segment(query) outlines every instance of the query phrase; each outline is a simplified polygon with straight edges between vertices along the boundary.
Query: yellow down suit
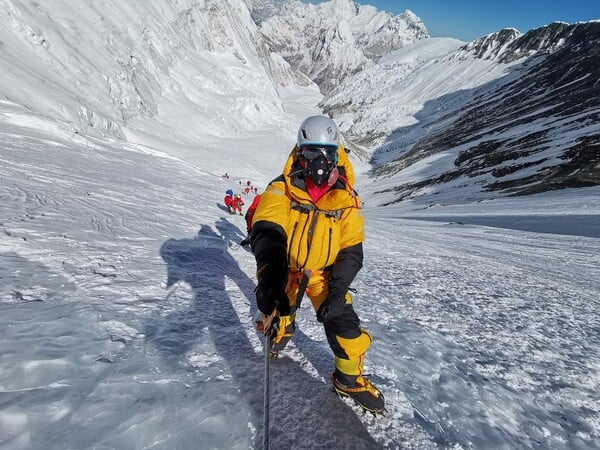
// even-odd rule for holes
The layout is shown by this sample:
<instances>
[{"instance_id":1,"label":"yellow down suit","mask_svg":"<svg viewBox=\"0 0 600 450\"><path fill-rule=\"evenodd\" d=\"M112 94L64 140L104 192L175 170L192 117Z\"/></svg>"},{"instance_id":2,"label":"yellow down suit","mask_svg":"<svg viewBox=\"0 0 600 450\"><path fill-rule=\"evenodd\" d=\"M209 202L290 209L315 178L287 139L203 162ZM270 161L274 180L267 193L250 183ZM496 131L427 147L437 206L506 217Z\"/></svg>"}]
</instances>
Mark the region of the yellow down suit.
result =
<instances>
[{"instance_id":1,"label":"yellow down suit","mask_svg":"<svg viewBox=\"0 0 600 450\"><path fill-rule=\"evenodd\" d=\"M253 218L251 242L257 263L257 304L262 313L268 314L275 308L281 311L278 331L273 340L274 349L283 348L295 331L295 316L301 283L306 286L306 294L310 299L315 310L329 297L346 301L342 314L324 323L327 339L335 357L335 365L340 372L350 375L362 375L363 359L372 339L360 325L360 321L354 310L348 288L362 266L363 257L364 221L358 196L352 187L354 180L353 169L341 144L338 148L337 163L338 179L325 194L314 203L307 192L302 172L297 160L296 147L291 153L287 161L282 175L271 182L263 194ZM258 290L268 293L259 297Z\"/></svg>"}]
</instances>

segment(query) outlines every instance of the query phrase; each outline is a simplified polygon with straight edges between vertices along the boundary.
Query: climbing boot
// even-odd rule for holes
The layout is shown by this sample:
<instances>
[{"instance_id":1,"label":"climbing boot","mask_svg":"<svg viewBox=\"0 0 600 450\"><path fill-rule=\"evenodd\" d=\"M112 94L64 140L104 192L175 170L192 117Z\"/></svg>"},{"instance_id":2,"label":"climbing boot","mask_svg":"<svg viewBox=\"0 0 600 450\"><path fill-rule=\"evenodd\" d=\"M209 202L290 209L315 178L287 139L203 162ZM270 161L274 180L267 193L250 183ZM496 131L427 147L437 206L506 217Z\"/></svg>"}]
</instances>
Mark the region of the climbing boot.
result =
<instances>
[{"instance_id":1,"label":"climbing boot","mask_svg":"<svg viewBox=\"0 0 600 450\"><path fill-rule=\"evenodd\" d=\"M384 412L385 408L385 402L383 394L366 378L361 375L347 375L342 373L336 369L332 374L331 377L335 392L342 397L349 397L365 410L375 414L380 414Z\"/></svg>"}]
</instances>

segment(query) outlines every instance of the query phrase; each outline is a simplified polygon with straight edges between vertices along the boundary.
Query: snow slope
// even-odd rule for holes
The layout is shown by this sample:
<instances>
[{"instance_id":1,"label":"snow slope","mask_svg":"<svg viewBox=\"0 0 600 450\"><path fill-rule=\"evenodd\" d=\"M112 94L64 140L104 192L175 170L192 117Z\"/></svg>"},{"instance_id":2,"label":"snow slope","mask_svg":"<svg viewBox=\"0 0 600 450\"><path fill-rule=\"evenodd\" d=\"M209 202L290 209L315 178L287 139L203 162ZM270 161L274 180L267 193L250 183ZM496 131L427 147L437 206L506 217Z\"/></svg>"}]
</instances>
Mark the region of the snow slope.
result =
<instances>
[{"instance_id":1,"label":"snow slope","mask_svg":"<svg viewBox=\"0 0 600 450\"><path fill-rule=\"evenodd\" d=\"M144 47L132 29L137 13L130 15L107 0L89 6L103 11L75 36L78 48L70 51L72 39L56 40L71 13L65 2L39 3L3 0L0 24L0 94L0 446L1 450L260 448L263 436L263 342L253 329L255 266L252 254L237 244L245 235L244 217L228 215L221 204L225 190L249 179L261 189L277 175L294 140L297 124L315 110L321 98L315 86L278 88L267 112L255 109L256 100L272 92L267 72L251 70L229 48L180 53L144 100L154 99L154 114L145 113L133 93L124 104L115 103L100 80L113 67L96 39L104 34L101 23L131 35L132 48ZM365 367L387 398L388 414L378 420L332 394L328 379L334 359L307 301L299 313L298 331L288 350L271 368L271 448L454 448L596 448L600 447L599 346L600 251L598 189L592 188L448 207L435 217L405 217L407 211L397 206L378 208L367 198L365 264L354 284L356 310L374 338ZM217 24L237 2L179 2L157 2L144 12L150 22L160 25L174 5ZM54 52L68 54L68 70L52 72L53 54L45 53L40 29ZM359 171L359 187L368 188L367 167L350 154ZM532 218L526 231L514 221L515 215ZM132 73L124 69L124 84L135 91ZM23 24L39 21L32 33ZM146 47L143 61L155 61ZM560 219L561 231L547 228ZM585 214L588 226L579 227L580 216ZM80 64L80 55L90 55L90 62Z\"/></svg>"},{"instance_id":2,"label":"snow slope","mask_svg":"<svg viewBox=\"0 0 600 450\"><path fill-rule=\"evenodd\" d=\"M0 239L2 350L0 354L0 449L126 448L257 448L262 441L262 347L260 337L253 331L255 267L251 253L236 244L244 235L243 217L227 215L220 204L224 191L254 167L253 160L240 159L232 178L226 180L148 147L62 134L51 127L45 130L21 122L2 132L1 177L9 181L1 187ZM354 285L357 311L375 338L365 366L387 398L389 414L377 420L333 395L327 378L334 365L321 327L307 303L299 313L299 330L286 355L272 365L270 445L291 448L534 448L595 448L600 443L598 397L598 307L600 247L598 239L577 235L576 221L569 222L570 207L594 208L598 231L598 209L576 191L569 194L569 210L554 210L554 196L541 197L535 206L546 215L560 215L571 227L570 235L522 231L511 228L510 215L528 203L486 204L487 211L506 220L493 228L454 221L430 222L403 219L391 209L366 208L367 232L365 265Z\"/></svg>"}]
</instances>

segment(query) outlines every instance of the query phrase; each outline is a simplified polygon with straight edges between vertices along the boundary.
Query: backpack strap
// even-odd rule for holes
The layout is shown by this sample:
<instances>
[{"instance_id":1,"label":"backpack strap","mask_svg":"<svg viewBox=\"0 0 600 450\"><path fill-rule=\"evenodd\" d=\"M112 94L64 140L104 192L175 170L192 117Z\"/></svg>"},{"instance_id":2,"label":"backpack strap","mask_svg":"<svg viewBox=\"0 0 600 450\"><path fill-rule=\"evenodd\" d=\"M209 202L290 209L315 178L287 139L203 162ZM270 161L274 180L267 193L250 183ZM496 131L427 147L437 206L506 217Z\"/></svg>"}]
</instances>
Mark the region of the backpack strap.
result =
<instances>
[{"instance_id":1,"label":"backpack strap","mask_svg":"<svg viewBox=\"0 0 600 450\"><path fill-rule=\"evenodd\" d=\"M296 210L300 212L305 214L309 214L310 212L314 212L318 214L322 214L327 217L332 217L336 219L336 220L340 220L344 209L340 209L329 211L331 210L322 210L318 208L312 204L300 203L294 200L291 200L291 209Z\"/></svg>"},{"instance_id":2,"label":"backpack strap","mask_svg":"<svg viewBox=\"0 0 600 450\"><path fill-rule=\"evenodd\" d=\"M349 181L346 177L340 174L338 177L340 179L345 183L346 187L346 188L354 200L356 208L360 209L359 199L358 194Z\"/></svg>"}]
</instances>

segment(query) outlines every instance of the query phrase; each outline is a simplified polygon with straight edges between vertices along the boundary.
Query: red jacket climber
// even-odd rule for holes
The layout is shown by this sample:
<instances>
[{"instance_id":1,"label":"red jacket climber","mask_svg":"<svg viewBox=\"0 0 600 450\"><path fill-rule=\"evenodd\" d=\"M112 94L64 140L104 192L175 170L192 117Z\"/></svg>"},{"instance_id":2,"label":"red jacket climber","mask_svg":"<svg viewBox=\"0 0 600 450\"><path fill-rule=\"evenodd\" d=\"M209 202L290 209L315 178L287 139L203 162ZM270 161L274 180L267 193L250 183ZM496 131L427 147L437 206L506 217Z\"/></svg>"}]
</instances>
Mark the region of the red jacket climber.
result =
<instances>
[{"instance_id":1,"label":"red jacket climber","mask_svg":"<svg viewBox=\"0 0 600 450\"><path fill-rule=\"evenodd\" d=\"M230 189L226 191L226 195L224 198L224 203L229 213L232 214L234 213L234 204L233 191Z\"/></svg>"},{"instance_id":2,"label":"red jacket climber","mask_svg":"<svg viewBox=\"0 0 600 450\"><path fill-rule=\"evenodd\" d=\"M242 207L245 204L240 194L235 194L233 198L233 202L232 206L234 215L238 211L239 215L243 215L242 212Z\"/></svg>"}]
</instances>

